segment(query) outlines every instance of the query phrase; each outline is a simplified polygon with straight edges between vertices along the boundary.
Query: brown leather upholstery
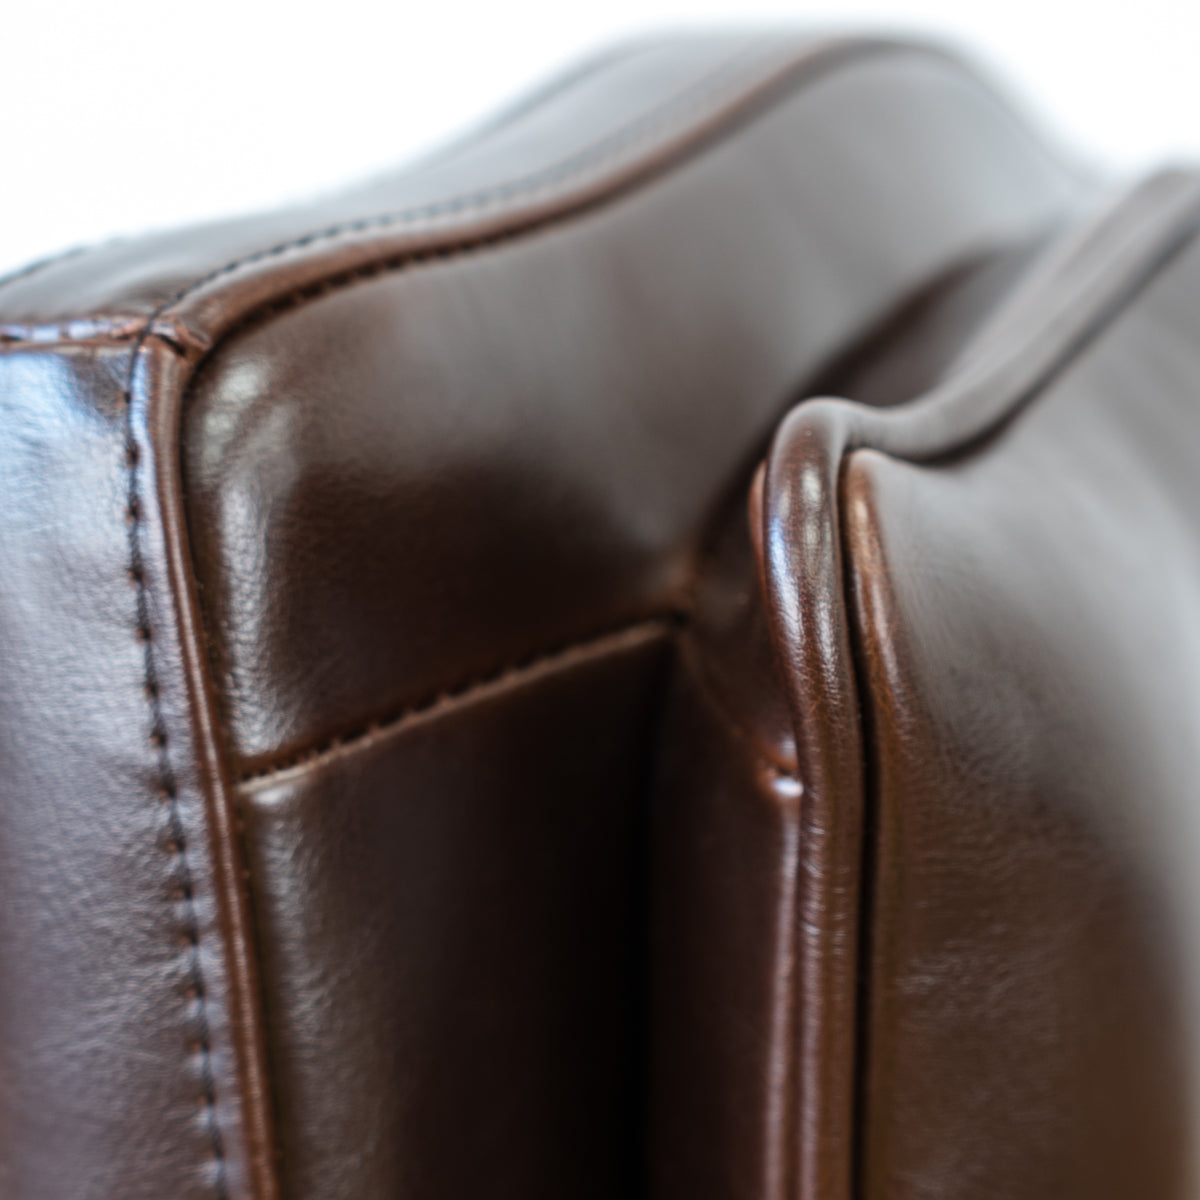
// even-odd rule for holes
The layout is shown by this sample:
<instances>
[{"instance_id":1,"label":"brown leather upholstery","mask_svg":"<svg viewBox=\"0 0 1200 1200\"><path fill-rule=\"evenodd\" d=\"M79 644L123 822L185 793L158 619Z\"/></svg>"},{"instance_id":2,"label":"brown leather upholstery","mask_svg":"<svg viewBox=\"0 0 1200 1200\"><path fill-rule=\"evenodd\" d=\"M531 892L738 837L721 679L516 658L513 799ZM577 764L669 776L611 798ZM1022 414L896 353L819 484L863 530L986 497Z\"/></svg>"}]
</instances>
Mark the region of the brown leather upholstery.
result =
<instances>
[{"instance_id":1,"label":"brown leather upholstery","mask_svg":"<svg viewBox=\"0 0 1200 1200\"><path fill-rule=\"evenodd\" d=\"M96 248L0 284L0 1191L7 1197L737 1197L1185 1195L1190 1174L1189 780L1197 747L1190 628L1196 532L1187 406L1189 177L1165 177L1084 237L1073 232L1097 191L956 59L930 47L860 39L709 36L643 43L600 58L467 140L403 173L306 209ZM776 434L750 528L749 483L780 421L800 396L827 390L860 402L802 404Z\"/></svg>"},{"instance_id":2,"label":"brown leather upholstery","mask_svg":"<svg viewBox=\"0 0 1200 1200\"><path fill-rule=\"evenodd\" d=\"M1191 996L1196 922L1184 860L1193 852L1197 697L1194 623L1200 493L1189 431L1195 236L1200 224L1200 180L1168 173L1063 241L1016 294L959 368L917 402L883 414L837 400L803 404L782 424L756 491L755 513L771 624L796 722L799 773L805 788L795 869L794 1020L789 1047L800 1098L794 1169L803 1194L925 1195L1187 1196L1195 1187Z\"/></svg>"}]
</instances>

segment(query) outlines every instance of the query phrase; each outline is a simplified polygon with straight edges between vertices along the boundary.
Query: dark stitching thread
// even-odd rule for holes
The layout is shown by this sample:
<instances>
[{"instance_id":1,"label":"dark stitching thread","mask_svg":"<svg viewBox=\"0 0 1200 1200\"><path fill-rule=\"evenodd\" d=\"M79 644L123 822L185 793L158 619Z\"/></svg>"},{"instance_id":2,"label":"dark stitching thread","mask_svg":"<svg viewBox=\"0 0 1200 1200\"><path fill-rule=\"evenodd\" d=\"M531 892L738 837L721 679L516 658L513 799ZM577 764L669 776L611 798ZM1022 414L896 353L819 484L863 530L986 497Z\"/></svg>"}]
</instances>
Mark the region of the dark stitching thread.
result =
<instances>
[{"instance_id":1,"label":"dark stitching thread","mask_svg":"<svg viewBox=\"0 0 1200 1200\"><path fill-rule=\"evenodd\" d=\"M688 615L678 610L664 610L545 651L535 651L481 676L473 676L448 688L444 688L374 719L352 731L326 740L252 769L235 777L235 783L243 784L275 775L294 767L315 762L335 751L352 751L358 742L393 733L407 723L443 706L449 707L465 701L511 678L514 682L532 672L551 667L561 660L642 629L648 632L656 627L667 634L684 627Z\"/></svg>"},{"instance_id":2,"label":"dark stitching thread","mask_svg":"<svg viewBox=\"0 0 1200 1200\"><path fill-rule=\"evenodd\" d=\"M498 184L442 200L325 227L235 259L186 285L156 309L145 325L150 326L169 308L212 283L247 266L346 235L388 228L393 225L454 216L466 212L482 212L516 196L528 199L542 189L601 164L630 145L635 145L660 126L688 119L702 99L718 90L760 43L755 43L654 109L553 164ZM60 340L74 340L70 328L61 330ZM26 270L31 274L44 264L34 264ZM6 340L20 340L11 333ZM89 329L85 336L96 336Z\"/></svg>"},{"instance_id":3,"label":"dark stitching thread","mask_svg":"<svg viewBox=\"0 0 1200 1200\"><path fill-rule=\"evenodd\" d=\"M126 411L125 434L125 464L129 472L126 515L129 543L128 579L136 590L136 619L133 634L144 650L144 689L150 717L149 739L157 754L159 776L154 795L167 809L167 838L164 849L177 862L179 882L174 897L183 903L187 915L181 936L190 953L189 981L185 987L184 998L195 1005L198 1037L187 1049L200 1057L203 1108L215 1171L214 1191L219 1200L229 1200L223 1139L217 1118L215 1081L213 1072L206 988L201 958L200 929L196 908L194 881L188 857L187 838L179 803L177 780L170 762L169 739L161 702L159 681L154 654L154 632L151 625L145 566L140 537L142 506L138 491L138 471L140 456L134 432L133 399L137 362L146 340L143 334L132 349L124 396Z\"/></svg>"}]
</instances>

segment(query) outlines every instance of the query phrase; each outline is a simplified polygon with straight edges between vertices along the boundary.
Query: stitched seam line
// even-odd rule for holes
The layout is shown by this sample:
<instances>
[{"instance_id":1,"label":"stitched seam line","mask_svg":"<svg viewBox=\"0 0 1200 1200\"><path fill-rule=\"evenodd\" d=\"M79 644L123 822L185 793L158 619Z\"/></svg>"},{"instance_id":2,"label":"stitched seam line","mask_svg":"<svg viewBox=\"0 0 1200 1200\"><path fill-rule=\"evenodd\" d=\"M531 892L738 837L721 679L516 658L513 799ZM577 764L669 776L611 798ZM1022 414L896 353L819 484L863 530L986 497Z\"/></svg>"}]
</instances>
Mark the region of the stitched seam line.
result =
<instances>
[{"instance_id":1,"label":"stitched seam line","mask_svg":"<svg viewBox=\"0 0 1200 1200\"><path fill-rule=\"evenodd\" d=\"M124 394L125 412L125 463L128 473L126 518L129 544L129 578L136 590L136 621L134 633L144 652L144 689L149 715L149 739L157 757L156 800L165 807L167 827L166 853L174 859L176 884L173 898L184 906L184 919L181 936L190 960L183 996L185 1003L194 1007L195 1039L186 1044L189 1055L199 1056L202 1105L214 1172L213 1189L218 1200L228 1200L229 1195L223 1139L217 1117L215 1079L213 1070L207 989L202 965L200 924L196 908L194 878L188 854L187 833L180 809L177 780L170 760L169 739L162 705L150 615L144 556L141 543L142 505L138 487L139 452L134 432L133 399L137 363L146 339L144 333L132 349Z\"/></svg>"},{"instance_id":2,"label":"stitched seam line","mask_svg":"<svg viewBox=\"0 0 1200 1200\"><path fill-rule=\"evenodd\" d=\"M668 633L686 622L686 615L678 610L665 610L549 649L528 654L482 676L477 675L391 710L345 734L330 738L234 776L234 782L239 785L267 778L301 765L315 764L330 754L353 751L357 745L394 732L438 709L451 709L507 681L518 683L528 676L560 665L564 660L641 630L649 632L656 628Z\"/></svg>"},{"instance_id":3,"label":"stitched seam line","mask_svg":"<svg viewBox=\"0 0 1200 1200\"><path fill-rule=\"evenodd\" d=\"M679 636L688 629L688 615L678 610L668 610L618 627L513 661L483 676L475 676L449 688L442 689L371 720L348 733L325 740L242 773L234 778L235 785L259 782L300 766L314 766L330 756L353 753L376 739L393 735L437 710L449 712L508 682L518 686L531 676L561 666L569 659L641 630L649 633L657 628L666 634ZM717 709L738 741L752 758L775 779L798 781L797 774L773 761L757 744L749 733L730 717L724 706L713 695L707 683L700 683L701 691Z\"/></svg>"},{"instance_id":4,"label":"stitched seam line","mask_svg":"<svg viewBox=\"0 0 1200 1200\"><path fill-rule=\"evenodd\" d=\"M518 121L553 102L556 98L572 89L582 80L603 68L609 60L616 60L616 52L604 57L594 57L580 63L578 67L520 97L496 113L494 118L477 127L467 129L449 139L444 145L434 147L411 163L411 169L415 170L434 165L475 148L500 133L510 129ZM98 251L111 244L114 238L90 244L74 246L31 262L0 277L0 290L69 259Z\"/></svg>"},{"instance_id":5,"label":"stitched seam line","mask_svg":"<svg viewBox=\"0 0 1200 1200\"><path fill-rule=\"evenodd\" d=\"M334 225L283 242L235 260L184 287L165 307L170 307L213 282L240 269L294 250L358 233L436 218L484 211L516 196L526 198L549 186L583 174L586 169L598 167L623 150L648 140L659 127L666 129L691 117L704 99L725 89L731 78L735 78L743 62L767 43L754 43L656 107L554 163L513 179L446 199Z\"/></svg>"},{"instance_id":6,"label":"stitched seam line","mask_svg":"<svg viewBox=\"0 0 1200 1200\"><path fill-rule=\"evenodd\" d=\"M413 162L412 169L417 170L472 149L512 127L514 123L546 105L604 66L603 62L597 59L580 64L577 69L551 81L498 114L495 125L468 130ZM404 219L403 211L338 224L230 262L190 286L201 286L240 266L304 244L306 240L336 236L355 227L369 228L376 224ZM76 246L34 261L0 277L1 290L72 258L100 250L112 243L102 241L96 244ZM679 93L659 108L680 100L684 93ZM636 120L649 117L656 109ZM729 67L728 61L720 70Z\"/></svg>"},{"instance_id":7,"label":"stitched seam line","mask_svg":"<svg viewBox=\"0 0 1200 1200\"><path fill-rule=\"evenodd\" d=\"M705 99L730 89L744 63L773 43L766 38L749 46L655 108L553 164L499 184L446 199L333 225L237 258L186 285L145 317L97 317L47 327L38 337L15 326L0 330L0 343L89 340L104 332L105 322L112 323L117 336L145 335L177 304L227 275L293 251L360 233L466 214L478 215L514 199L529 200L563 182L577 182L622 152L693 119ZM811 54L780 66L774 79L768 73L756 82L758 87L785 89L796 81L849 61L880 53L904 52L940 56L935 48L887 41L846 41L820 43ZM251 321L295 299L311 299L324 291L373 273L399 268L419 258L438 256L439 251L416 250L340 274L281 299L266 302L220 335L221 341ZM461 241L454 249L497 244L525 231L561 219L556 213L501 232ZM736 116L736 106L727 114L714 109L710 119L723 120ZM752 93L734 100L752 101ZM691 147L683 146L677 150L681 156Z\"/></svg>"},{"instance_id":8,"label":"stitched seam line","mask_svg":"<svg viewBox=\"0 0 1200 1200\"><path fill-rule=\"evenodd\" d=\"M669 129L672 124L685 122L708 95L718 93L745 57L751 56L748 48L646 113L550 165L506 181L444 199L325 227L234 259L186 285L154 311L143 327L148 327L174 305L220 279L239 270L309 246L391 226L472 213L481 213L517 196L526 200L544 189L598 167L622 151L648 139L659 126ZM73 340L69 329L64 329L64 340ZM35 273L42 264L35 264L27 270ZM96 336L90 328L85 336ZM14 334L8 340L19 340Z\"/></svg>"}]
</instances>

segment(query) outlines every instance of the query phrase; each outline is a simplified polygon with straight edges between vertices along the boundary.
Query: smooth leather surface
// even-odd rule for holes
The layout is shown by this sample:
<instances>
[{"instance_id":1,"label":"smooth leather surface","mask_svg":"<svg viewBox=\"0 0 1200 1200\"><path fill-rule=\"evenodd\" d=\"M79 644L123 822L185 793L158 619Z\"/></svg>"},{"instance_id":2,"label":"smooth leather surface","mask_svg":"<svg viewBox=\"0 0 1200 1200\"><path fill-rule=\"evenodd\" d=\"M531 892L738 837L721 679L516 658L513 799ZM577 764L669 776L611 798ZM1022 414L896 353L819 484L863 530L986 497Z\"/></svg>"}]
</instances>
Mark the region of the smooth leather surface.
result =
<instances>
[{"instance_id":1,"label":"smooth leather surface","mask_svg":"<svg viewBox=\"0 0 1200 1200\"><path fill-rule=\"evenodd\" d=\"M804 457L827 406L802 406L777 437L759 504L760 566L741 515L754 466L791 402L818 387L886 407L992 357L1023 361L1029 323L991 313L1093 191L964 67L940 51L877 40L713 37L666 39L607 56L442 155L362 190L305 209L85 252L0 285L0 858L0 1177L6 1197L253 1197L681 1194L718 1197L957 1195L990 1172L998 1195L1185 1195L1191 1071L1156 1067L1188 1042L1187 992L1162 964L1190 971L1185 868L1191 701L1186 651L1160 680L1141 670L1159 643L1184 646L1190 605L1185 438L1186 289L1142 310L1137 335L1097 368L1110 416L1090 428L1077 399L1013 422L978 476L849 456L846 497ZM1168 183L1072 252L1135 273L1187 184ZM1071 941L1033 1007L1005 1006L1003 988ZM1065 284L1037 272L1021 294L1054 337ZM1129 486L1132 507L1088 525L1108 477ZM1140 438L1122 442L1143 377L1159 388ZM1071 733L1104 740L1105 756L1047 732L1078 693ZM961 543L979 579L921 566ZM1058 872L1039 842L1043 820L1073 867ZM1177 564L1156 599L1147 574L1162 552ZM845 503L847 576L819 555L838 545ZM1055 605L1076 594L1097 597L1084 622ZM966 368L950 365L982 325L984 342ZM1113 816L1141 780L1147 806ZM1081 661L1097 637L1114 657Z\"/></svg>"}]
</instances>

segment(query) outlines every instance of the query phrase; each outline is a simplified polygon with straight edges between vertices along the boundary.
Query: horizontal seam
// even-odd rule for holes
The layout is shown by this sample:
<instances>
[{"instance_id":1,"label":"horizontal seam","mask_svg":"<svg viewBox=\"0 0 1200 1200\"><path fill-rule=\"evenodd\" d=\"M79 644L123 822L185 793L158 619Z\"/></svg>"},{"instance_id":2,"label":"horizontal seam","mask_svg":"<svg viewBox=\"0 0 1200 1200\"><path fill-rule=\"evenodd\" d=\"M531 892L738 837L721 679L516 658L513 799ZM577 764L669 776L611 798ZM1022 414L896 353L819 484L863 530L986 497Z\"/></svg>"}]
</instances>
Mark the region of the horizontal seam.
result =
<instances>
[{"instance_id":1,"label":"horizontal seam","mask_svg":"<svg viewBox=\"0 0 1200 1200\"><path fill-rule=\"evenodd\" d=\"M236 271L308 246L399 224L468 213L479 213L516 196L527 199L544 187L565 181L605 162L610 157L647 139L656 126L689 118L705 95L719 91L751 51L746 48L666 100L623 125L553 163L501 183L403 209L332 225L239 257L187 284L145 321L118 320L112 325L117 336L134 336L160 319L168 310L199 290ZM91 340L105 323L94 320L81 322L64 322L59 340ZM12 342L25 340L17 333L0 330L0 339Z\"/></svg>"},{"instance_id":2,"label":"horizontal seam","mask_svg":"<svg viewBox=\"0 0 1200 1200\"><path fill-rule=\"evenodd\" d=\"M606 159L648 137L656 127L682 123L693 117L702 97L723 90L752 50L748 48L647 113L549 166L505 182L443 200L331 226L240 257L188 284L144 317L91 317L43 327L0 326L0 344L46 343L93 339L110 331L118 338L161 335L168 341L196 341L195 335L180 335L170 330L169 311L192 295L225 276L292 251L353 234L439 217L485 212L497 202L535 197L541 187L583 177L587 169L603 165ZM555 213L475 238L468 236L448 246L411 250L333 275L255 307L209 345L205 337L197 348L207 351L259 318L370 275L398 269L410 263L503 243L526 232L561 221L566 214ZM777 81L765 76L758 85L786 87L794 74L816 73L869 54L904 52L938 53L930 47L887 41L832 41L820 46L812 56L782 66ZM713 120L734 116L716 110L711 115ZM772 43L766 40L753 45L756 53ZM608 193L587 207L613 199ZM680 147L681 157L689 147Z\"/></svg>"},{"instance_id":3,"label":"horizontal seam","mask_svg":"<svg viewBox=\"0 0 1200 1200\"><path fill-rule=\"evenodd\" d=\"M665 610L599 633L513 660L483 676L473 676L447 688L443 688L366 722L351 732L333 737L237 775L233 781L238 785L260 782L301 766L316 766L336 755L347 754L397 732L436 711L451 711L507 684L518 684L572 664L600 658L605 652L627 648L636 643L640 635L648 639L652 634L669 634L683 625L687 615L677 610Z\"/></svg>"},{"instance_id":4,"label":"horizontal seam","mask_svg":"<svg viewBox=\"0 0 1200 1200\"><path fill-rule=\"evenodd\" d=\"M699 103L708 95L717 93L737 74L745 59L752 59L765 43L755 43L753 51L747 47L674 95L616 129L551 164L506 181L444 199L334 225L286 241L235 260L186 286L167 308L227 274L296 249L358 233L387 228L393 225L467 212L477 212L513 197L535 194L540 187L582 174L586 169L604 162L613 153L638 144L673 117L684 121L694 114Z\"/></svg>"},{"instance_id":5,"label":"horizontal seam","mask_svg":"<svg viewBox=\"0 0 1200 1200\"><path fill-rule=\"evenodd\" d=\"M638 635L678 635L687 630L687 614L673 609L571 643L513 661L483 677L474 677L448 689L443 689L361 725L355 731L329 739L235 776L235 785L260 784L301 767L316 767L332 758L352 754L396 733L436 712L448 714L486 694L496 692L506 685L518 685L578 662L598 661L606 652L629 648ZM739 723L731 718L708 684L701 680L701 689L758 765L775 780L799 783L798 773L775 762Z\"/></svg>"},{"instance_id":6,"label":"horizontal seam","mask_svg":"<svg viewBox=\"0 0 1200 1200\"><path fill-rule=\"evenodd\" d=\"M186 356L190 344L206 358L225 342L264 320L363 281L435 263L457 261L469 255L489 251L543 231L564 227L569 221L603 207L636 188L644 179L639 178L635 183L621 185L594 198L579 201L567 209L544 214L511 214L514 222L502 229L478 233L461 233L449 240L406 249L339 271L335 271L254 306L210 341L183 331L169 310L217 277L246 264L299 245L294 242L234 264L188 286L147 318L151 334ZM803 76L810 82L809 70L817 74L865 54L897 51L936 53L928 48L881 42L829 44L821 55L791 65L791 72L804 67ZM371 221L390 224L422 213L416 209ZM458 209L468 210L469 195L453 202ZM674 158L666 167L674 167L678 160ZM682 92L670 104L678 104ZM301 239L306 245L312 238ZM594 152L599 142L589 149Z\"/></svg>"}]
</instances>

